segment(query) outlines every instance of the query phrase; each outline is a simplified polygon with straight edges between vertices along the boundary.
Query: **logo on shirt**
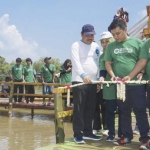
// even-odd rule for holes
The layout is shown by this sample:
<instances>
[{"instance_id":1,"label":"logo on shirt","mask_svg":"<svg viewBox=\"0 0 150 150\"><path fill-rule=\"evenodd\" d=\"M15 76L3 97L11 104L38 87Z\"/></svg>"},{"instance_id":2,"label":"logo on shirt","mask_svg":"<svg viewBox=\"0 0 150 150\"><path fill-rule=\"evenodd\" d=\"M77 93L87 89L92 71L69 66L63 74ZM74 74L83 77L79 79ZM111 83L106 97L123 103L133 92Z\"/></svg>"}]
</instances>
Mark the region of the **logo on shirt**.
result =
<instances>
[{"instance_id":1,"label":"logo on shirt","mask_svg":"<svg viewBox=\"0 0 150 150\"><path fill-rule=\"evenodd\" d=\"M21 70L21 68L16 68L16 70Z\"/></svg>"},{"instance_id":2,"label":"logo on shirt","mask_svg":"<svg viewBox=\"0 0 150 150\"><path fill-rule=\"evenodd\" d=\"M129 48L122 48L118 49L118 48L114 50L114 54L125 53L132 53L133 51L133 49Z\"/></svg>"},{"instance_id":3,"label":"logo on shirt","mask_svg":"<svg viewBox=\"0 0 150 150\"><path fill-rule=\"evenodd\" d=\"M99 51L100 50L96 49L95 52L98 57L99 55Z\"/></svg>"}]
</instances>

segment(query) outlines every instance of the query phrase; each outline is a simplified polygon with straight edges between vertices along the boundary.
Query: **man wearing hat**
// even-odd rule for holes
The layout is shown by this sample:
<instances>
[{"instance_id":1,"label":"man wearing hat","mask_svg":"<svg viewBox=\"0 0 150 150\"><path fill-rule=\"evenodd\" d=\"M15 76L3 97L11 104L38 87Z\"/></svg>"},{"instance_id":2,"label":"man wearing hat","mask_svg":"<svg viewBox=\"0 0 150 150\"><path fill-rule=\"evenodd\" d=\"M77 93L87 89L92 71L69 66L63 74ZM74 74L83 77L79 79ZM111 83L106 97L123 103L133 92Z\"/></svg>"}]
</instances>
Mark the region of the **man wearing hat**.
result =
<instances>
[{"instance_id":1,"label":"man wearing hat","mask_svg":"<svg viewBox=\"0 0 150 150\"><path fill-rule=\"evenodd\" d=\"M44 59L45 65L42 66L41 71L41 76L42 82L43 84L46 83L54 83L55 76L55 72L56 70L54 65L50 63L50 61L51 57L47 57ZM52 86L48 86L44 85L43 86L43 94L52 94ZM52 105L51 98L49 98L49 103L48 101L47 105L48 106ZM46 104L45 102L45 98L43 98L43 105L44 105Z\"/></svg>"},{"instance_id":2,"label":"man wearing hat","mask_svg":"<svg viewBox=\"0 0 150 150\"><path fill-rule=\"evenodd\" d=\"M100 140L102 138L98 136L97 136L92 133L92 122L94 115L96 100L96 93L97 85L91 83L97 79L99 70L98 67L99 55L100 55L98 43L97 45L94 41L94 39L95 31L93 26L89 24L87 24L82 27L81 36L83 38L79 41L72 44L71 49L71 58L73 66L72 71L72 84L85 83L85 85L73 87L73 92L74 110L73 121L74 141L77 143L85 143L84 139L96 140Z\"/></svg>"},{"instance_id":3,"label":"man wearing hat","mask_svg":"<svg viewBox=\"0 0 150 150\"><path fill-rule=\"evenodd\" d=\"M16 82L20 82L24 81L24 75L23 77L24 71L22 64L21 66L22 59L21 58L17 58L16 60L16 64L10 67L9 71L8 72L8 73L13 81ZM18 93L17 88L19 89L19 94L20 92L22 95L23 91L23 85L20 84L16 85L15 83L14 88L14 93L17 93L17 91ZM20 102L22 102L22 96L18 96L18 102L17 101L17 97L15 94L14 99L14 100L16 103Z\"/></svg>"}]
</instances>

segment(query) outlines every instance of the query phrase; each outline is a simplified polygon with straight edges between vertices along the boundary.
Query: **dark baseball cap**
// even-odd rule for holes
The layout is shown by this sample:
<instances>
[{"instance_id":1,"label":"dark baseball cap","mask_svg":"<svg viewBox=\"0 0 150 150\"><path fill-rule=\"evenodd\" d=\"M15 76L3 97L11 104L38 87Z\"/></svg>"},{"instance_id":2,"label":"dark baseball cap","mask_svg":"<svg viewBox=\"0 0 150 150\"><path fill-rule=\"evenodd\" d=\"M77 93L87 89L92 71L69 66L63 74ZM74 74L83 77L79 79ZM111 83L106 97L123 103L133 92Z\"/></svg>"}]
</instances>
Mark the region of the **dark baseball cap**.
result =
<instances>
[{"instance_id":1,"label":"dark baseball cap","mask_svg":"<svg viewBox=\"0 0 150 150\"><path fill-rule=\"evenodd\" d=\"M45 57L44 59L44 63L46 60L50 60L52 58L50 57Z\"/></svg>"},{"instance_id":2,"label":"dark baseball cap","mask_svg":"<svg viewBox=\"0 0 150 150\"><path fill-rule=\"evenodd\" d=\"M32 62L31 58L28 58L27 57L26 62L28 61Z\"/></svg>"},{"instance_id":3,"label":"dark baseball cap","mask_svg":"<svg viewBox=\"0 0 150 150\"><path fill-rule=\"evenodd\" d=\"M16 61L17 62L22 62L22 59L21 58L17 58Z\"/></svg>"},{"instance_id":4,"label":"dark baseball cap","mask_svg":"<svg viewBox=\"0 0 150 150\"><path fill-rule=\"evenodd\" d=\"M82 29L81 33L85 35L94 34L96 34L93 26L89 24L87 24L83 26Z\"/></svg>"}]
</instances>

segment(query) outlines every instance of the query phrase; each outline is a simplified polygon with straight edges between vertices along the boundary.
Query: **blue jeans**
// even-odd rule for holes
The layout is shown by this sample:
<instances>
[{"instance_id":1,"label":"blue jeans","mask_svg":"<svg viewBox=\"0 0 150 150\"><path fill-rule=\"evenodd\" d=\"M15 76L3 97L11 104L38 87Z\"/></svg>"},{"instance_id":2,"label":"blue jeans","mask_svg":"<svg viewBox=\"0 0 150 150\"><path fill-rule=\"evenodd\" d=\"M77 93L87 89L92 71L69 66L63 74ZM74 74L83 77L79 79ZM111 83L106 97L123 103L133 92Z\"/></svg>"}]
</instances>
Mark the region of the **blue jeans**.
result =
<instances>
[{"instance_id":1,"label":"blue jeans","mask_svg":"<svg viewBox=\"0 0 150 150\"><path fill-rule=\"evenodd\" d=\"M52 86L48 86L44 85L43 88L43 94L53 94L52 90L53 90L54 87ZM46 83L50 83L52 82L48 82Z\"/></svg>"}]
</instances>

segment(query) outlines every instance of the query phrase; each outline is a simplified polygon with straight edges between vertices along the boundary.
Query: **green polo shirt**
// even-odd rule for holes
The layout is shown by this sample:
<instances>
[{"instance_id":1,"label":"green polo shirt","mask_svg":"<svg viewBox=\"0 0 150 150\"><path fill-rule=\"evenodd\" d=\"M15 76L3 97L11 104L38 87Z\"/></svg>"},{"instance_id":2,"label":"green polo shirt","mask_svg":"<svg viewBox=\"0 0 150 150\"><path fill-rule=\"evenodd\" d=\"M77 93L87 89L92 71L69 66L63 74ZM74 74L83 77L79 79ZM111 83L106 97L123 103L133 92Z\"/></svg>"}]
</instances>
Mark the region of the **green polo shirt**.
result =
<instances>
[{"instance_id":1,"label":"green polo shirt","mask_svg":"<svg viewBox=\"0 0 150 150\"><path fill-rule=\"evenodd\" d=\"M34 69L32 65L28 66L25 66L24 69L24 78L26 82L34 82Z\"/></svg>"},{"instance_id":2,"label":"green polo shirt","mask_svg":"<svg viewBox=\"0 0 150 150\"><path fill-rule=\"evenodd\" d=\"M20 64L21 65L14 64L16 65L11 66L9 70L10 70L13 78L18 81L21 80L22 80L22 74L24 74L24 69L22 65Z\"/></svg>"},{"instance_id":3,"label":"green polo shirt","mask_svg":"<svg viewBox=\"0 0 150 150\"><path fill-rule=\"evenodd\" d=\"M46 67L46 65L44 65L41 67L41 72L43 74L44 82L52 82L53 79L53 74L56 71L55 66L53 64L49 64L48 68ZM51 70L49 71L49 70ZM49 69L48 69L49 68ZM50 72L51 71L51 72Z\"/></svg>"}]
</instances>

